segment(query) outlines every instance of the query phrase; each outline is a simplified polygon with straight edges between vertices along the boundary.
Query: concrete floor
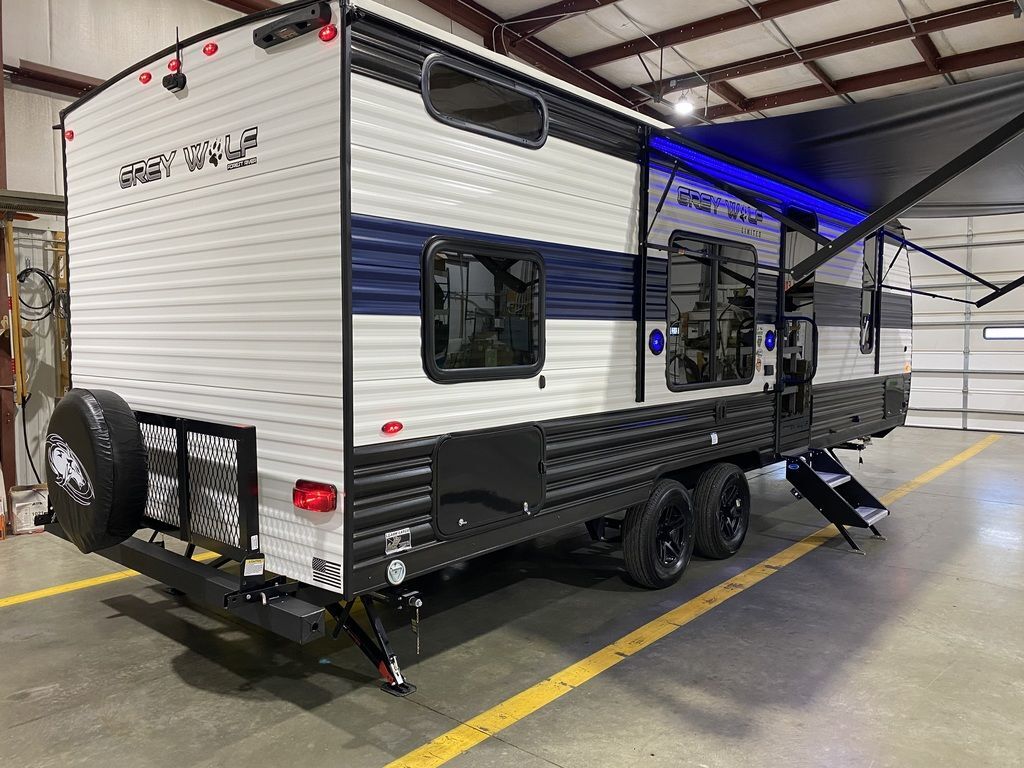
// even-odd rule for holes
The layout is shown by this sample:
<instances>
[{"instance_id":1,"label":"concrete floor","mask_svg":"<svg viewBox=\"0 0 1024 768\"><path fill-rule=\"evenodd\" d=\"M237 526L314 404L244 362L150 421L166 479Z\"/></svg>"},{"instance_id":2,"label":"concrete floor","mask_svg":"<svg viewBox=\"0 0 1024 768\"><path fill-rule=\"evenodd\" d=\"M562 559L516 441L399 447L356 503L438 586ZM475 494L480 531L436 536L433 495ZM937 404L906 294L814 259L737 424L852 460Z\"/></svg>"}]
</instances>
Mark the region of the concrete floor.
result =
<instances>
[{"instance_id":1,"label":"concrete floor","mask_svg":"<svg viewBox=\"0 0 1024 768\"><path fill-rule=\"evenodd\" d=\"M889 541L877 542L857 532L869 556L853 555L837 538L447 764L454 768L576 766L1024 766L1024 436L1004 435L984 452L898 501L881 526ZM198 610L142 576L0 609L0 765L143 767L329 765L378 768L823 526L810 504L790 497L779 467L751 481L756 515L742 553L727 562L694 560L679 586L647 593L623 581L619 551L576 534L521 546L426 579L421 656L415 657L412 631L392 617L394 643L419 693L401 700L379 692L371 668L349 644L324 642L300 649ZM45 534L0 542L0 597L114 571L110 564ZM983 434L905 428L867 450L864 467L849 464L879 497L983 438Z\"/></svg>"}]
</instances>

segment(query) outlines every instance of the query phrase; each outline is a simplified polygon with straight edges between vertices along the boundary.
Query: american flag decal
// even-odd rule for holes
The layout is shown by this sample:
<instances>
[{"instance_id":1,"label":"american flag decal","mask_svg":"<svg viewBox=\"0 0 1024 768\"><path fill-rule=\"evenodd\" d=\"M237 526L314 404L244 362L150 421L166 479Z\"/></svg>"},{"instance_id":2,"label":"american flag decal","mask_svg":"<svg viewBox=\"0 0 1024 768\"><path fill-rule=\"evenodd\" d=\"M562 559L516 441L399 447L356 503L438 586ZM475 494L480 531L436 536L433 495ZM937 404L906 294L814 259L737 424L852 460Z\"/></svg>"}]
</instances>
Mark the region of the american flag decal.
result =
<instances>
[{"instance_id":1,"label":"american flag decal","mask_svg":"<svg viewBox=\"0 0 1024 768\"><path fill-rule=\"evenodd\" d=\"M340 589L342 585L341 568L339 564L317 557L312 557L312 563L313 581L327 586L331 586Z\"/></svg>"}]
</instances>

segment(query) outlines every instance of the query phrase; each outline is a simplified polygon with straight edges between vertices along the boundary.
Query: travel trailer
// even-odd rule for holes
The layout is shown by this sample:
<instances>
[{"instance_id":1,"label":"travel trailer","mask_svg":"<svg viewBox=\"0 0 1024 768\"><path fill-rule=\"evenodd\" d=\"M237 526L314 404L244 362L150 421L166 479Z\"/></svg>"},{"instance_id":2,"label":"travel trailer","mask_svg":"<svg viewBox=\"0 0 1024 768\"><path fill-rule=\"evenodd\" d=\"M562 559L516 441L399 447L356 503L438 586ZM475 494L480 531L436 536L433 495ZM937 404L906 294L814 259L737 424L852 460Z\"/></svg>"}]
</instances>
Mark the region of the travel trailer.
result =
<instances>
[{"instance_id":1,"label":"travel trailer","mask_svg":"<svg viewBox=\"0 0 1024 768\"><path fill-rule=\"evenodd\" d=\"M745 472L786 459L788 479L859 549L847 528L876 529L887 510L842 467L833 449L857 446L904 423L910 390L911 292L907 241L893 225L858 238L804 276L799 265L869 214L698 146L661 123L366 0L351 4L300 2L246 17L173 45L99 86L62 112L70 285L72 390L55 409L47 442L52 532L301 643L325 635L327 610L373 661L393 694L409 692L374 604L385 599L417 611L415 577L540 535L585 524L596 538L621 536L627 574L643 587L665 587L680 578L694 550L706 557L727 558L743 543L751 508ZM186 542L184 556L159 545L160 533ZM350 613L357 600L367 608L368 631Z\"/></svg>"}]
</instances>

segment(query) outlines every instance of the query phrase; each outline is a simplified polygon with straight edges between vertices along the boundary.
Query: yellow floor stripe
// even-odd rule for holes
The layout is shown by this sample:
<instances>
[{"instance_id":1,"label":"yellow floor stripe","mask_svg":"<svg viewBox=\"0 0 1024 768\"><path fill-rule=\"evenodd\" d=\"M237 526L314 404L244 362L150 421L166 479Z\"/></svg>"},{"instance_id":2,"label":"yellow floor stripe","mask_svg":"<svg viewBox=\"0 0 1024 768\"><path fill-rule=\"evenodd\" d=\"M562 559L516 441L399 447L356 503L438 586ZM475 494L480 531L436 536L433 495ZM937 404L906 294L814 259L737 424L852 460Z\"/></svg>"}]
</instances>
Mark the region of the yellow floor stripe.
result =
<instances>
[{"instance_id":1,"label":"yellow floor stripe","mask_svg":"<svg viewBox=\"0 0 1024 768\"><path fill-rule=\"evenodd\" d=\"M590 680L733 597L748 589L838 535L837 528L829 525L736 576L660 616L593 654L465 722L425 745L388 764L387 768L435 768L442 765ZM999 435L990 435L948 460L886 494L880 501L887 506L976 455L999 439Z\"/></svg>"},{"instance_id":2,"label":"yellow floor stripe","mask_svg":"<svg viewBox=\"0 0 1024 768\"><path fill-rule=\"evenodd\" d=\"M21 604L40 599L93 587L134 577L141 574L133 570L123 570L103 575L58 585L37 590L0 598L0 608ZM193 557L195 561L207 561L215 559L219 554L212 552L204 552Z\"/></svg>"}]
</instances>

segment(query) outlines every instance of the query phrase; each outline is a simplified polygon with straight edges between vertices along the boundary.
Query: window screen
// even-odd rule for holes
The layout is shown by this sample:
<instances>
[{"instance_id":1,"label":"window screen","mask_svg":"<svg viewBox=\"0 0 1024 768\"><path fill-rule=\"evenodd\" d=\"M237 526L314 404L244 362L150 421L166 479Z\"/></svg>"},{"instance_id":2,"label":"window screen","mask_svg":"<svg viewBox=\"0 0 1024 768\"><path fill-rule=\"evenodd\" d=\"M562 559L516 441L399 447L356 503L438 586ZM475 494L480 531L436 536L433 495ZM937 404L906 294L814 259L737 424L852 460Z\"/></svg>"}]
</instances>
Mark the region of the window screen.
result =
<instances>
[{"instance_id":1,"label":"window screen","mask_svg":"<svg viewBox=\"0 0 1024 768\"><path fill-rule=\"evenodd\" d=\"M673 237L673 250L670 254L668 305L667 381L671 390L688 386L750 381L753 375L756 331L755 315L756 255L752 248L739 244L684 235Z\"/></svg>"},{"instance_id":2,"label":"window screen","mask_svg":"<svg viewBox=\"0 0 1024 768\"><path fill-rule=\"evenodd\" d=\"M540 370L543 360L543 273L540 257L533 252L479 244L437 241L428 250L425 264L427 272L424 304L427 311L425 363L428 374L441 381L506 378L530 376Z\"/></svg>"},{"instance_id":3,"label":"window screen","mask_svg":"<svg viewBox=\"0 0 1024 768\"><path fill-rule=\"evenodd\" d=\"M860 333L860 349L863 354L873 353L875 332L874 301L876 284L875 275L876 268L875 240L871 239L866 242L864 250L862 273Z\"/></svg>"},{"instance_id":4,"label":"window screen","mask_svg":"<svg viewBox=\"0 0 1024 768\"><path fill-rule=\"evenodd\" d=\"M547 116L545 105L539 96L517 84L505 84L481 74L476 74L468 67L447 62L443 59L431 59L426 62L422 83L424 99L428 109L435 118L458 127L532 147L540 147L546 138Z\"/></svg>"}]
</instances>

